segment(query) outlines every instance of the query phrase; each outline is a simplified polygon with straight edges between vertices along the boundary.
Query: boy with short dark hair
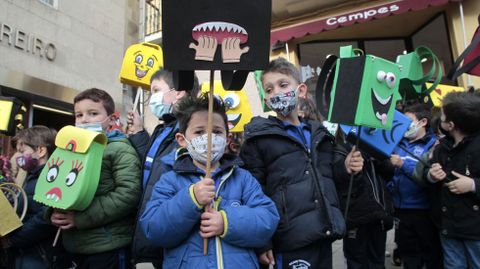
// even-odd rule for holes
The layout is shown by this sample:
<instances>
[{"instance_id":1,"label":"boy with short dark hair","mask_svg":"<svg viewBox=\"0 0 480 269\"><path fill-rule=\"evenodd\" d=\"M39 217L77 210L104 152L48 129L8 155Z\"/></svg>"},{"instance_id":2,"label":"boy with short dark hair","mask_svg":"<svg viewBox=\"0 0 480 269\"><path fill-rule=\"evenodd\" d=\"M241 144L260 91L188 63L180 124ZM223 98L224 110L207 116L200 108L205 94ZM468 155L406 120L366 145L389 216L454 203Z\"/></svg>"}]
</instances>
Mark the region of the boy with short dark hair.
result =
<instances>
[{"instance_id":1,"label":"boy with short dark hair","mask_svg":"<svg viewBox=\"0 0 480 269\"><path fill-rule=\"evenodd\" d=\"M148 262L152 262L155 268L161 268L162 260L162 249L151 245L145 237L138 224L138 220L145 209L146 205L150 198L153 187L160 177L167 171L171 170L175 159L175 153L178 145L175 140L175 136L178 131L178 123L174 113L177 111L177 105L179 101L188 96L197 96L199 89L198 80L196 76L194 78L194 84L192 89L188 91L174 88L173 77L173 73L165 69L160 69L151 76L151 93L149 103L150 112L164 122L158 124L151 135L143 128L143 123L137 112L129 112L127 115L129 139L141 159L142 165L142 180L143 194L140 202L132 248L132 259L134 263Z\"/></svg>"},{"instance_id":2,"label":"boy with short dark hair","mask_svg":"<svg viewBox=\"0 0 480 269\"><path fill-rule=\"evenodd\" d=\"M441 120L441 129L446 135L435 148L431 161L432 165L427 177L430 181L435 182L434 187L432 206L432 211L440 228L440 235L444 256L444 268L480 268L480 232L479 227L480 223L480 97L477 93L461 92L453 92L446 95L442 101Z\"/></svg>"},{"instance_id":3,"label":"boy with short dark hair","mask_svg":"<svg viewBox=\"0 0 480 269\"><path fill-rule=\"evenodd\" d=\"M108 139L108 143L104 151L100 176L99 184L91 204L84 211L62 210L54 210L50 218L52 223L62 229L62 238L63 244L67 251L71 253L75 262L80 269L107 268L130 268L129 253L129 246L132 240L134 224L134 218L141 191L140 186L140 164L135 150L130 146L126 137L120 130L107 131L115 123L113 99L108 93L99 89L93 88L82 92L75 97L74 102L75 122L77 127L95 131L105 132Z\"/></svg>"},{"instance_id":4,"label":"boy with short dark hair","mask_svg":"<svg viewBox=\"0 0 480 269\"><path fill-rule=\"evenodd\" d=\"M349 173L356 173L362 170L363 160L358 151L350 152L344 161L333 169L333 159L334 137L317 121L305 121L298 118L297 98L305 98L307 90L305 84L301 83L298 69L282 57L271 62L262 75L261 79L265 94L265 103L277 113L277 117L262 118L255 116L245 128L245 139L240 155L247 169L257 178L266 194L275 202L281 218L278 228L273 238L273 245L264 246L260 251L260 261L265 264L278 264L279 268L332 268L332 242L343 237L345 230L345 222L340 209L333 177L347 175L344 180L349 180Z\"/></svg>"},{"instance_id":5,"label":"boy with short dark hair","mask_svg":"<svg viewBox=\"0 0 480 269\"><path fill-rule=\"evenodd\" d=\"M260 247L268 241L275 230L279 217L273 202L264 195L258 183L249 172L238 167L241 162L236 156L224 153L228 128L224 105L218 99L214 99L212 122L212 147L211 162L212 178L205 178L206 173L208 98L204 96L200 98L188 97L181 102L178 107L179 131L176 135L177 142L186 152L177 157L172 171L164 174L156 184L147 207L140 220L141 227L150 241L164 248L163 268L193 268L197 269L210 268L258 268L258 262L253 248ZM203 239L208 239L208 254L203 256Z\"/></svg>"},{"instance_id":6,"label":"boy with short dark hair","mask_svg":"<svg viewBox=\"0 0 480 269\"><path fill-rule=\"evenodd\" d=\"M402 260L403 265L407 268L419 268L424 266L428 269L442 268L442 255L438 232L434 224L429 215L431 205L430 203L429 190L424 184L420 184L413 179L415 170L418 160L409 155L411 154L420 157L431 149L437 141L435 134L429 128L430 124L431 114L429 107L423 104L411 104L404 107L404 113L412 122L409 128L392 155L390 161L394 169L394 175L391 181L386 184L391 194L395 211L395 216L398 222L396 226L395 240L398 246L398 250Z\"/></svg>"}]
</instances>

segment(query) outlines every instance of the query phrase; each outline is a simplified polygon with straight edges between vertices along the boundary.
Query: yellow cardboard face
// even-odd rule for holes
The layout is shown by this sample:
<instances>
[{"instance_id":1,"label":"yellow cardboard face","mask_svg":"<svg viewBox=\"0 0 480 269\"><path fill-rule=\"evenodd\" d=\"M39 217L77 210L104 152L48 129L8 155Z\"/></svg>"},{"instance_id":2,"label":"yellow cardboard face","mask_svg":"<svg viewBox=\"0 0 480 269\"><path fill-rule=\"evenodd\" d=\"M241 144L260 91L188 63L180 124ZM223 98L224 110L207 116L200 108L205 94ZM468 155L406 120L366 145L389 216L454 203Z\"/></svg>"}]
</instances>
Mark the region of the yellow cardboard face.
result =
<instances>
[{"instance_id":1,"label":"yellow cardboard face","mask_svg":"<svg viewBox=\"0 0 480 269\"><path fill-rule=\"evenodd\" d=\"M448 85L439 84L430 94L430 97L435 108L436 107L441 107L443 98L449 93L452 92L465 91L464 87L459 87ZM426 83L426 87L429 88L432 84L430 83Z\"/></svg>"},{"instance_id":2,"label":"yellow cardboard face","mask_svg":"<svg viewBox=\"0 0 480 269\"><path fill-rule=\"evenodd\" d=\"M245 124L249 123L252 117L251 107L250 105L244 89L237 91L228 91L223 88L221 81L214 81L214 94L221 97L225 104L226 108L226 112L228 119L229 132L243 132ZM210 88L209 81L202 84L201 92L205 93L208 92Z\"/></svg>"},{"instance_id":3,"label":"yellow cardboard face","mask_svg":"<svg viewBox=\"0 0 480 269\"><path fill-rule=\"evenodd\" d=\"M155 44L147 43L143 43L139 44L135 44L129 47L126 52L124 57L121 71L119 76L121 83L141 87L145 89L150 89L150 79L152 74L163 66L163 53L161 47Z\"/></svg>"}]
</instances>

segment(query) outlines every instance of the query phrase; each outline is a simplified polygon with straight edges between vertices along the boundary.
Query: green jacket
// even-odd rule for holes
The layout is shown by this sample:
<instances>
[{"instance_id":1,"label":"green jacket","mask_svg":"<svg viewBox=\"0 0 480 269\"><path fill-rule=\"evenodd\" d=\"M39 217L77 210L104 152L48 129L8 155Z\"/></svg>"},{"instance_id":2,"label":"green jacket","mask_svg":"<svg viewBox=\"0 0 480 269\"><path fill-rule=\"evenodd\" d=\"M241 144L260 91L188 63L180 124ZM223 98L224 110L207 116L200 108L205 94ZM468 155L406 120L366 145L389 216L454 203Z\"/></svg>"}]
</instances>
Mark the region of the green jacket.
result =
<instances>
[{"instance_id":1,"label":"green jacket","mask_svg":"<svg viewBox=\"0 0 480 269\"><path fill-rule=\"evenodd\" d=\"M136 152L133 147L126 142L109 142L104 152L102 163L101 174L99 184L93 200L89 207L82 211L75 212L75 228L68 230L64 230L61 234L64 247L68 252L80 254L91 254L114 250L129 245L132 240L134 229L134 223L136 211L141 192L141 173L140 162Z\"/></svg>"}]
</instances>

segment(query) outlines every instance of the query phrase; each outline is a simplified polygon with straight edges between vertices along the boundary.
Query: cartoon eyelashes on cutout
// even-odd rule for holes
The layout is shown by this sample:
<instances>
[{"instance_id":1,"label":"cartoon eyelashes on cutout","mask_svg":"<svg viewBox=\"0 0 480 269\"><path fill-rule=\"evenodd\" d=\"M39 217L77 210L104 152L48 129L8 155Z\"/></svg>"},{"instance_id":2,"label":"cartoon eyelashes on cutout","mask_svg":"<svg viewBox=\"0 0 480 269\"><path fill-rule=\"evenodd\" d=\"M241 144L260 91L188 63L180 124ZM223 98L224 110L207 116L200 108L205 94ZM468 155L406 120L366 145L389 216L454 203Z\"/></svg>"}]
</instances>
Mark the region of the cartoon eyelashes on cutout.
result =
<instances>
[{"instance_id":1,"label":"cartoon eyelashes on cutout","mask_svg":"<svg viewBox=\"0 0 480 269\"><path fill-rule=\"evenodd\" d=\"M377 75L377 79L380 83L382 82L386 82L386 83L389 88L393 88L395 86L396 78L394 74L390 72L380 71L378 71Z\"/></svg>"},{"instance_id":2,"label":"cartoon eyelashes on cutout","mask_svg":"<svg viewBox=\"0 0 480 269\"><path fill-rule=\"evenodd\" d=\"M51 162L47 163L49 170L48 170L46 178L47 182L51 183L56 180L59 174L60 168L60 167L64 162L64 160L60 160L60 158L55 159L52 159ZM78 176L78 175L83 168L83 163L78 161L79 160L72 160L72 168L66 177L66 182L64 183L68 186L72 186L75 182Z\"/></svg>"}]
</instances>

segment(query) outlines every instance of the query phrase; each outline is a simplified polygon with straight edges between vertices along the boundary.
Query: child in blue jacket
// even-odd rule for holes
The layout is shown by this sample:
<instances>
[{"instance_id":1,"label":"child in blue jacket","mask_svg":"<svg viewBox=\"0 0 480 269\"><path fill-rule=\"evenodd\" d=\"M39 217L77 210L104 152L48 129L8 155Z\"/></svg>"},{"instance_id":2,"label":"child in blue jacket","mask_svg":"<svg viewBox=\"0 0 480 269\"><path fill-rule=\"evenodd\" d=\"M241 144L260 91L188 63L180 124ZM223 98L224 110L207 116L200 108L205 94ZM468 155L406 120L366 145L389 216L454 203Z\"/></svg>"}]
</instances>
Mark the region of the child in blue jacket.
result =
<instances>
[{"instance_id":1,"label":"child in blue jacket","mask_svg":"<svg viewBox=\"0 0 480 269\"><path fill-rule=\"evenodd\" d=\"M191 97L182 100L178 109L179 131L176 135L176 140L181 147L172 171L164 174L155 186L150 200L140 220L141 227L147 238L157 245L164 247L164 255L163 268L193 268L197 269L208 268L259 268L258 262L254 249L264 246L268 242L275 231L279 218L275 205L262 191L260 185L250 173L238 167L242 163L236 156L224 154L227 134L227 119L224 106L218 99L214 100L211 165L212 178L205 178L206 167L208 98L204 96L199 98ZM203 239L208 239L208 255L203 254ZM189 154L181 154L185 147Z\"/></svg>"}]
</instances>

